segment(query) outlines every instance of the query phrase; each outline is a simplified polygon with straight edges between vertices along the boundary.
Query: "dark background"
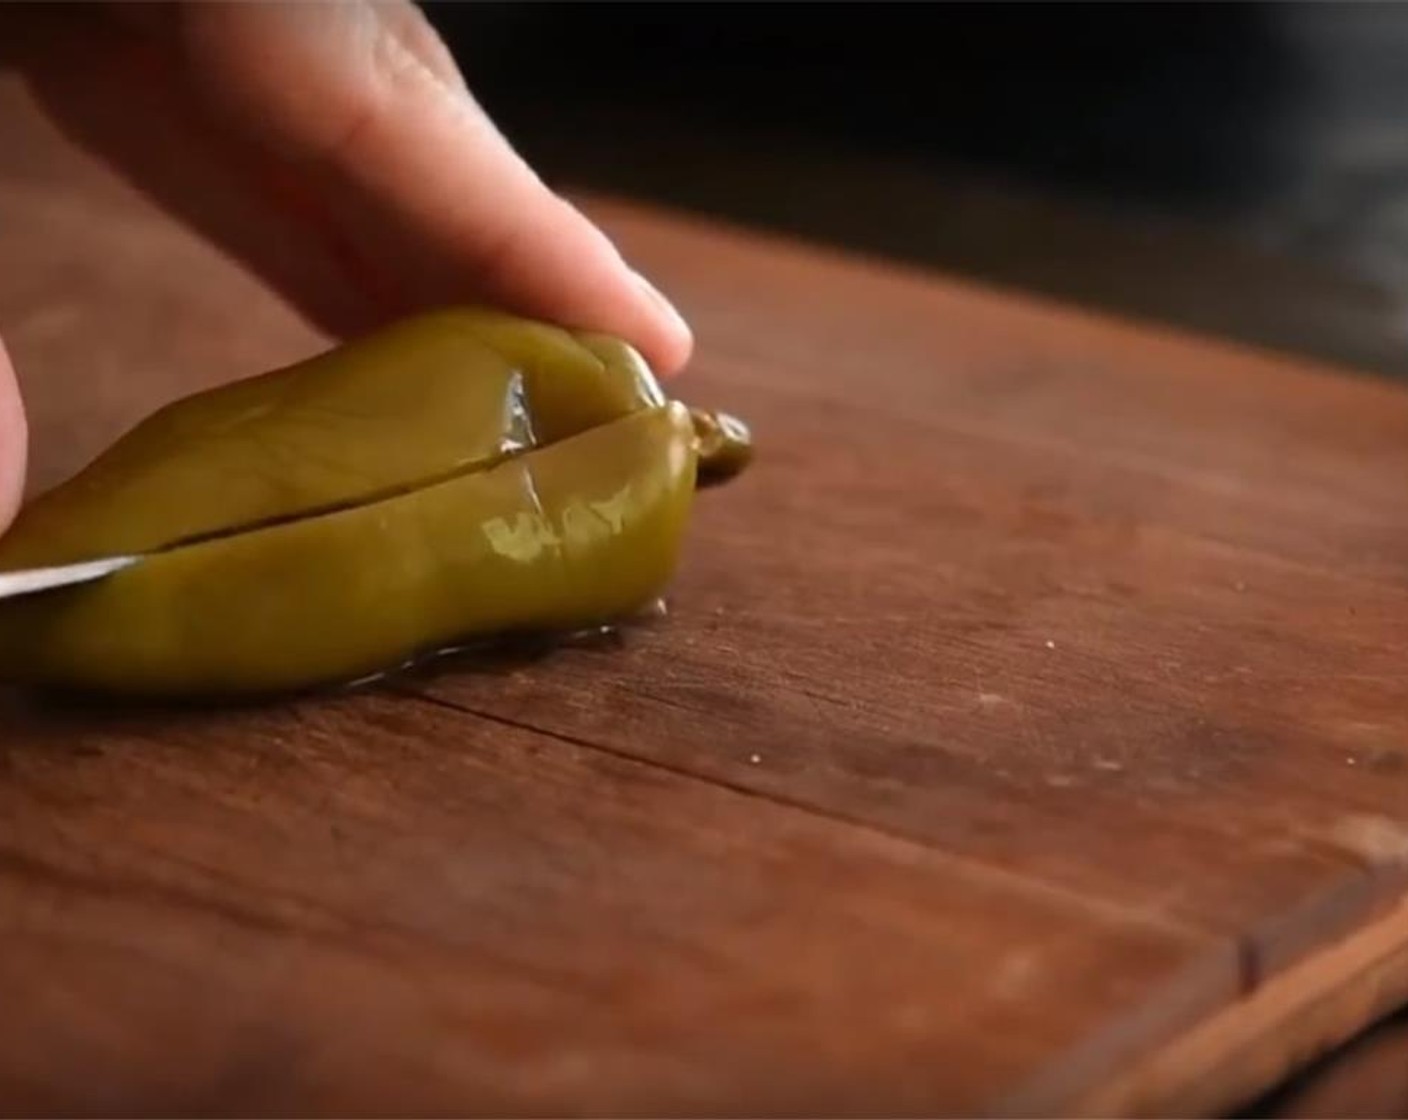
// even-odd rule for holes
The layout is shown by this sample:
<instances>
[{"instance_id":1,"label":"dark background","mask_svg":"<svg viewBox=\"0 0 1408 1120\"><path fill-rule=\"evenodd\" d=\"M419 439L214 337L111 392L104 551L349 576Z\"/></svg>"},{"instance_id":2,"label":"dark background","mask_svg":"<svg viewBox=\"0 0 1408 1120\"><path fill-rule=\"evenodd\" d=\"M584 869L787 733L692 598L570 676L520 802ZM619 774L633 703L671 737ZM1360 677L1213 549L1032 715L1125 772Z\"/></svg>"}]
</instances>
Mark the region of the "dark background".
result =
<instances>
[{"instance_id":1,"label":"dark background","mask_svg":"<svg viewBox=\"0 0 1408 1120\"><path fill-rule=\"evenodd\" d=\"M1391 374L1408 375L1408 4L656 4L432 3L426 6L491 114L543 174L560 185L605 189L1084 303Z\"/></svg>"}]
</instances>

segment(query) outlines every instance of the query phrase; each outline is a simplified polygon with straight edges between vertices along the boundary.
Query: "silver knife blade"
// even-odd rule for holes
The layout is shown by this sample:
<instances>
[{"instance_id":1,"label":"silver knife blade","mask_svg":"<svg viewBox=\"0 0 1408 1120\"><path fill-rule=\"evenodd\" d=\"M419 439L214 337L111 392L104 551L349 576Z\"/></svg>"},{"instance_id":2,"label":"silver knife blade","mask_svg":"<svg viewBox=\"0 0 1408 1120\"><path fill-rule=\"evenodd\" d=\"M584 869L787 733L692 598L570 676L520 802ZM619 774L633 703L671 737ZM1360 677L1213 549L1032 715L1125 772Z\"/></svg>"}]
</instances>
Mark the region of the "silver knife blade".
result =
<instances>
[{"instance_id":1,"label":"silver knife blade","mask_svg":"<svg viewBox=\"0 0 1408 1120\"><path fill-rule=\"evenodd\" d=\"M104 578L140 562L141 556L119 556L60 566L4 572L0 572L0 600L93 581Z\"/></svg>"}]
</instances>

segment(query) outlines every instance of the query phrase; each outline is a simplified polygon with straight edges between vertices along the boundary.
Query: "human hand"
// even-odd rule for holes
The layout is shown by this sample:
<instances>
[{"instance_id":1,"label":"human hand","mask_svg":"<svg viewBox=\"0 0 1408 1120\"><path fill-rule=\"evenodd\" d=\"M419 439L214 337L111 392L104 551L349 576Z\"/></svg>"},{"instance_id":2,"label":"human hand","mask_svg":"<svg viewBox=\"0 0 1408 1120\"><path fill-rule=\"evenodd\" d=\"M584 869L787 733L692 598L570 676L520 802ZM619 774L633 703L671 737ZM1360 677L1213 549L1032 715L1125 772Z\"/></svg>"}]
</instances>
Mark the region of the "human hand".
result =
<instances>
[{"instance_id":1,"label":"human hand","mask_svg":"<svg viewBox=\"0 0 1408 1120\"><path fill-rule=\"evenodd\" d=\"M483 301L523 314L618 334L636 345L662 376L674 373L687 361L692 343L688 327L663 297L629 268L599 229L542 183L475 103L444 44L410 0L344 0L328 4L176 2L163 4L55 5L43 12L52 25L43 52L14 59L43 105L70 136L111 163L123 176L242 262L321 328L341 337L359 333L420 308L450 302ZM13 372L0 345L0 530L18 506L24 473L25 428Z\"/></svg>"}]
</instances>

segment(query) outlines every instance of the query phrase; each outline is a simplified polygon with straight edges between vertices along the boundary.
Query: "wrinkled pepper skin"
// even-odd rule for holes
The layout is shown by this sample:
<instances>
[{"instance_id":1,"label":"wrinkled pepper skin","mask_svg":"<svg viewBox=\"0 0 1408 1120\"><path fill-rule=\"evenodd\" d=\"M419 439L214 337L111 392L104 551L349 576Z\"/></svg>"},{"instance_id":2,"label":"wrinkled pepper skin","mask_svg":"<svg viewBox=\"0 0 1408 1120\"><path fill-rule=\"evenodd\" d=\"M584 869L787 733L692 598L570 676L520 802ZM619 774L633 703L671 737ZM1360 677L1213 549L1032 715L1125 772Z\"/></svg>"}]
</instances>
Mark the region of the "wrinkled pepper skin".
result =
<instances>
[{"instance_id":1,"label":"wrinkled pepper skin","mask_svg":"<svg viewBox=\"0 0 1408 1120\"><path fill-rule=\"evenodd\" d=\"M659 598L676 566L700 475L730 476L747 461L747 430L719 420L666 399L644 361L623 342L472 309L423 315L298 365L176 402L136 427L80 474L30 504L0 543L0 571L140 553L143 562L96 583L0 602L0 680L123 695L209 697L273 694L350 681L392 669L426 651L505 633L570 631L619 619Z\"/></svg>"}]
</instances>

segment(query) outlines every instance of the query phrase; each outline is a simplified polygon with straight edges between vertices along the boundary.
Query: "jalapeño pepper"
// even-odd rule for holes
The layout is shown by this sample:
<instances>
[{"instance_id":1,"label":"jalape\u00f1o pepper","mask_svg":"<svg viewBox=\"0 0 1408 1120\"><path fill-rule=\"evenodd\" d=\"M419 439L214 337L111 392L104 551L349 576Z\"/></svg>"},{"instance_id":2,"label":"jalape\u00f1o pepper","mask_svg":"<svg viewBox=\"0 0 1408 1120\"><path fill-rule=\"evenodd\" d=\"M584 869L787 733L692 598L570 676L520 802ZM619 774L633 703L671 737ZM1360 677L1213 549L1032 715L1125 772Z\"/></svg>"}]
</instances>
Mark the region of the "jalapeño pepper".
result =
<instances>
[{"instance_id":1,"label":"jalape\u00f1o pepper","mask_svg":"<svg viewBox=\"0 0 1408 1120\"><path fill-rule=\"evenodd\" d=\"M0 570L57 565L111 555L141 554L143 561L100 582L0 603L0 679L120 693L212 696L271 693L350 680L392 668L421 652L504 633L567 631L619 619L657 599L674 573L697 480L716 481L743 468L751 444L738 422L669 402L641 357L622 341L476 309L425 314L297 365L180 400L141 423L77 476L29 504L0 543Z\"/></svg>"}]
</instances>

